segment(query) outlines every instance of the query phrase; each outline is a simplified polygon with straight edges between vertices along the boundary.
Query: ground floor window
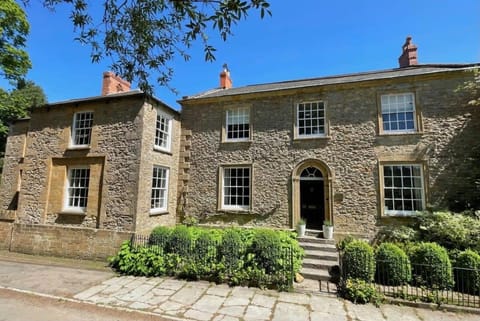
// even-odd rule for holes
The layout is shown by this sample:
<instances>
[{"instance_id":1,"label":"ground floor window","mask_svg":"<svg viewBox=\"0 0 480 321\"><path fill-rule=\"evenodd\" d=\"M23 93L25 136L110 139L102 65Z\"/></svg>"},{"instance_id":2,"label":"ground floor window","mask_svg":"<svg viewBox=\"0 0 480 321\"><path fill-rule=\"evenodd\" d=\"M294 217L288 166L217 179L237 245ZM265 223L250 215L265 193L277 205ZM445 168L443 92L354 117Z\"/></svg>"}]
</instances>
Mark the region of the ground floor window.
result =
<instances>
[{"instance_id":1,"label":"ground floor window","mask_svg":"<svg viewBox=\"0 0 480 321\"><path fill-rule=\"evenodd\" d=\"M250 207L251 171L251 167L223 167L222 191L222 209L233 209L248 210Z\"/></svg>"},{"instance_id":2,"label":"ground floor window","mask_svg":"<svg viewBox=\"0 0 480 321\"><path fill-rule=\"evenodd\" d=\"M423 175L421 164L395 164L393 165L383 165L383 175L384 209L384 213L388 215L408 215L413 214L417 211L422 211L424 208L424 198Z\"/></svg>"},{"instance_id":3,"label":"ground floor window","mask_svg":"<svg viewBox=\"0 0 480 321\"><path fill-rule=\"evenodd\" d=\"M151 202L151 212L167 211L168 191L168 176L169 172L168 168L163 167L159 166L154 166L153 169L152 179Z\"/></svg>"},{"instance_id":4,"label":"ground floor window","mask_svg":"<svg viewBox=\"0 0 480 321\"><path fill-rule=\"evenodd\" d=\"M90 169L86 167L72 167L68 169L68 179L67 194L66 205L67 209L71 209L83 211L87 208L90 174Z\"/></svg>"}]
</instances>

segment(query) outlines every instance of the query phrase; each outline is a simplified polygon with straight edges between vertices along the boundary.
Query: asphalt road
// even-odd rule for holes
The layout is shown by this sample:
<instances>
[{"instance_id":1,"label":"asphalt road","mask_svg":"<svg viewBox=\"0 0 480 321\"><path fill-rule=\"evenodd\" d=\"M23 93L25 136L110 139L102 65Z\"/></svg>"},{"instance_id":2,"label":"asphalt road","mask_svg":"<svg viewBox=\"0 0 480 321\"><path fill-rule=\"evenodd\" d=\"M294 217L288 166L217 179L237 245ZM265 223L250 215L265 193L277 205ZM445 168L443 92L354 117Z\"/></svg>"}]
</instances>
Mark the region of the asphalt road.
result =
<instances>
[{"instance_id":1,"label":"asphalt road","mask_svg":"<svg viewBox=\"0 0 480 321\"><path fill-rule=\"evenodd\" d=\"M6 289L0 289L0 321L97 321L166 321L171 320L156 316L143 314L135 312L122 311L114 309L100 307L93 305L66 301L18 292Z\"/></svg>"}]
</instances>

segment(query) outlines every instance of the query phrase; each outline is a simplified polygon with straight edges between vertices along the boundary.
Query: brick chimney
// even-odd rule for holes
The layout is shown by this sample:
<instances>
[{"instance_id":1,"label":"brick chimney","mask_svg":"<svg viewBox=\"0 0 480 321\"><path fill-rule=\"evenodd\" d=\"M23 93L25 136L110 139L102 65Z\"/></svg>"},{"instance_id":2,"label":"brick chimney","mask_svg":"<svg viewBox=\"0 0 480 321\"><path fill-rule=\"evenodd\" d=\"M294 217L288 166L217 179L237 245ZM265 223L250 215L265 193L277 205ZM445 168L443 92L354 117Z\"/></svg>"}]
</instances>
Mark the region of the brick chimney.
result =
<instances>
[{"instance_id":1,"label":"brick chimney","mask_svg":"<svg viewBox=\"0 0 480 321\"><path fill-rule=\"evenodd\" d=\"M122 92L130 91L131 84L120 77L116 75L112 72L104 72L103 75L102 92L102 96Z\"/></svg>"},{"instance_id":2,"label":"brick chimney","mask_svg":"<svg viewBox=\"0 0 480 321\"><path fill-rule=\"evenodd\" d=\"M412 38L411 36L408 36L405 43L402 48L402 54L399 58L399 66L400 68L412 66L418 64L417 57L417 46L416 46L411 42Z\"/></svg>"},{"instance_id":3,"label":"brick chimney","mask_svg":"<svg viewBox=\"0 0 480 321\"><path fill-rule=\"evenodd\" d=\"M231 89L233 84L230 76L230 72L226 63L223 66L223 70L220 74L220 88L225 89Z\"/></svg>"}]
</instances>

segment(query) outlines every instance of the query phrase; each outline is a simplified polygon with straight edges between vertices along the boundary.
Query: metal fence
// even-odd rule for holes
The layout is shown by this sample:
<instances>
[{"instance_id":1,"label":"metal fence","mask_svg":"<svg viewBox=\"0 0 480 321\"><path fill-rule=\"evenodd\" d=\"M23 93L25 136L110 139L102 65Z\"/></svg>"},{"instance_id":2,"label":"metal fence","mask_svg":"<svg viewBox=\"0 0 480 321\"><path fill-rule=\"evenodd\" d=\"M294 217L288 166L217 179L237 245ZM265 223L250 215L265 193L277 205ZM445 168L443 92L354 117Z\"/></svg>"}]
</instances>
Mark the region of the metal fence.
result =
<instances>
[{"instance_id":1,"label":"metal fence","mask_svg":"<svg viewBox=\"0 0 480 321\"><path fill-rule=\"evenodd\" d=\"M377 290L387 296L414 301L430 302L440 304L448 304L467 307L480 308L480 269L473 269L456 267L438 266L423 264L414 264L407 261L387 261L377 260L375 264L375 276L372 282ZM358 270L358 267L346 266L341 255L340 259L341 265L341 274L343 279L350 277L354 274L354 270Z\"/></svg>"},{"instance_id":2,"label":"metal fence","mask_svg":"<svg viewBox=\"0 0 480 321\"><path fill-rule=\"evenodd\" d=\"M239 278L237 273L250 272L249 276L252 278L246 285L258 286L288 290L293 287L294 274L293 251L292 247L284 247L267 253L266 257L255 257L253 248L242 242L226 246L217 240L193 239L187 240L183 239L173 240L167 236L152 236L133 234L131 240L131 247L133 251L138 251L142 248L148 247L152 252L165 257L175 255L182 258L181 260L172 260L170 264L174 264L171 274L182 277L182 271L186 264L195 265L204 269L198 273L201 279L218 281L215 269L220 264L222 268L222 282L235 283L235 278Z\"/></svg>"}]
</instances>

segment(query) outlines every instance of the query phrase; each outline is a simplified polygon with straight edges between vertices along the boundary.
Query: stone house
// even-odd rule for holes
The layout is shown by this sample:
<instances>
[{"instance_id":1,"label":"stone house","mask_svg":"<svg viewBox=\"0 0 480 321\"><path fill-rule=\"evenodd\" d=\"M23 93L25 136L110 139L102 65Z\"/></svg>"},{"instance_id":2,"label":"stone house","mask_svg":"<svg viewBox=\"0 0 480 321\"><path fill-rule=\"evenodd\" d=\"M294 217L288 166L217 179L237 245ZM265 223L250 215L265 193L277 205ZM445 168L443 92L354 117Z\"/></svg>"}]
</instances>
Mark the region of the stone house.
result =
<instances>
[{"instance_id":1,"label":"stone house","mask_svg":"<svg viewBox=\"0 0 480 321\"><path fill-rule=\"evenodd\" d=\"M120 242L135 232L146 233L157 225L172 225L190 215L209 225L233 225L293 228L300 218L307 218L307 228L319 229L325 220L333 222L337 236L347 233L372 236L379 225L397 222L430 205L440 207L463 206L472 199L480 199L472 172L479 151L480 115L478 107L469 106L470 92L458 90L465 82L474 78L472 70L479 68L478 64L417 64L417 48L408 37L399 61L401 67L387 70L238 87L234 88L226 65L220 76L220 87L181 99L181 114L155 98L129 88L130 84L110 73L104 73L102 96L49 104L33 110L29 119L19 120L12 126L7 145L0 197L0 247L30 253L43 253L69 256L104 257L115 252Z\"/></svg>"},{"instance_id":2,"label":"stone house","mask_svg":"<svg viewBox=\"0 0 480 321\"><path fill-rule=\"evenodd\" d=\"M478 107L468 105L469 93L458 89L473 75L469 72L479 65L456 64L439 64L421 65L417 63L417 48L408 37L399 61L399 68L387 70L247 86L234 88L227 68L221 73L220 88L182 98L182 132L188 132L190 158L186 165L188 179L180 186L182 211L210 224L258 225L281 228L293 228L301 217L307 219L307 228L320 229L325 219L333 222L337 236L344 233L372 236L379 225L395 223L431 205L437 207L462 207L467 200L480 199L479 188L474 183L472 169L480 157L480 115Z\"/></svg>"}]
</instances>

